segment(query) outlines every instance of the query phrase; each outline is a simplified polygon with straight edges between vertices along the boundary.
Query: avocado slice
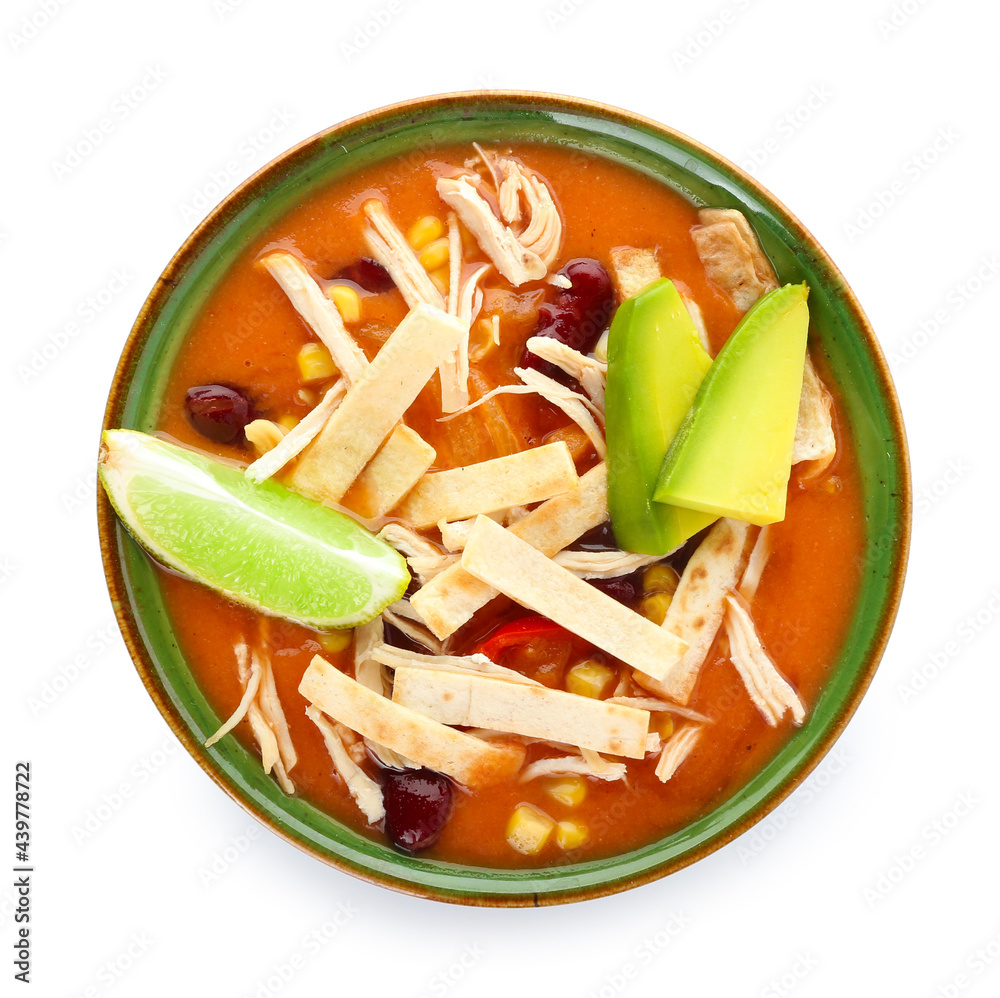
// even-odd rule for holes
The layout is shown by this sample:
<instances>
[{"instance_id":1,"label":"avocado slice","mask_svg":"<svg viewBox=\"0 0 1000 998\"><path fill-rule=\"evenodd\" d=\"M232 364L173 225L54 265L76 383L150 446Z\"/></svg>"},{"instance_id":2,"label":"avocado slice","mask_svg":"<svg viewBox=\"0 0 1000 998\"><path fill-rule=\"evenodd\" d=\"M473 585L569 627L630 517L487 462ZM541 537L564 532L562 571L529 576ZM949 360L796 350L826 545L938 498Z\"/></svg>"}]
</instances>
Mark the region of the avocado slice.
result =
<instances>
[{"instance_id":1,"label":"avocado slice","mask_svg":"<svg viewBox=\"0 0 1000 998\"><path fill-rule=\"evenodd\" d=\"M786 285L765 295L747 313L716 358L666 456L654 495L655 501L762 525L783 520L804 367L809 317L807 302L807 285Z\"/></svg>"},{"instance_id":2,"label":"avocado slice","mask_svg":"<svg viewBox=\"0 0 1000 998\"><path fill-rule=\"evenodd\" d=\"M620 305L609 331L606 400L606 424L609 510L616 542L627 551L650 554L666 554L712 522L717 516L653 502L653 493L667 448L686 415L713 360L704 349L680 293L669 279L660 279Z\"/></svg>"}]
</instances>

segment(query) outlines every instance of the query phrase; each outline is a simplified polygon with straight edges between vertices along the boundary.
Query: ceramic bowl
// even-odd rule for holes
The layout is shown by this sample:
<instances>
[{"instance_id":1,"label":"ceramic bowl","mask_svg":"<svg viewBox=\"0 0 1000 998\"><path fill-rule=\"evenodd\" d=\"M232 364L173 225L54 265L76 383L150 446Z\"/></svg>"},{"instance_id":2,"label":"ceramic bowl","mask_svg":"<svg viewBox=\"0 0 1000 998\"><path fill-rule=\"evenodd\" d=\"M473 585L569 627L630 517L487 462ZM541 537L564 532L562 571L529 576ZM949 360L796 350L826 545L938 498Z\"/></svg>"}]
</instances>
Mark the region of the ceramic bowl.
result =
<instances>
[{"instance_id":1,"label":"ceramic bowl","mask_svg":"<svg viewBox=\"0 0 1000 998\"><path fill-rule=\"evenodd\" d=\"M405 155L439 143L531 140L555 143L622 162L656 178L698 203L741 208L750 218L782 282L809 282L812 333L836 378L854 437L862 476L866 532L864 558L856 609L821 697L775 758L735 795L687 827L641 848L610 858L544 869L506 870L472 868L404 854L362 836L304 800L286 797L261 768L257 757L229 738L206 750L202 744L220 721L195 683L174 638L152 564L120 526L102 493L99 502L100 535L107 581L124 638L146 689L185 748L220 787L269 828L315 857L349 873L392 888L438 900L485 905L533 905L572 901L619 891L664 876L720 848L765 816L798 786L832 746L860 702L883 653L897 609L906 562L910 525L910 480L905 437L896 397L882 353L856 298L823 249L784 206L732 163L668 127L624 111L578 99L544 94L489 91L428 97L377 110L324 131L282 154L224 200L189 237L158 280L135 323L119 363L103 425L152 430L158 400L174 358L200 306L248 240L306 196L332 180L384 158Z\"/></svg>"}]
</instances>

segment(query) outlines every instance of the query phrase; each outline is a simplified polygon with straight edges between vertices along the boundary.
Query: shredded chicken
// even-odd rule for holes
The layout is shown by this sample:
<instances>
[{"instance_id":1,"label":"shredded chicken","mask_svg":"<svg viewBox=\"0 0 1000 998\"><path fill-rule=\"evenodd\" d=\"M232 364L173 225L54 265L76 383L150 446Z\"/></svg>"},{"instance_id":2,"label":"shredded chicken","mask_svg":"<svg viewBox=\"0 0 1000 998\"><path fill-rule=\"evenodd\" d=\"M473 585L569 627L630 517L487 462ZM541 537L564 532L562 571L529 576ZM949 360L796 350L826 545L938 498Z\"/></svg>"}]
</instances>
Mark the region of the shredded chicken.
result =
<instances>
[{"instance_id":1,"label":"shredded chicken","mask_svg":"<svg viewBox=\"0 0 1000 998\"><path fill-rule=\"evenodd\" d=\"M603 760L599 769L595 769L589 761L582 756L573 755L540 759L524 768L520 775L521 782L527 782L541 777L575 775L588 776L610 782L625 779L627 771L626 764Z\"/></svg>"},{"instance_id":2,"label":"shredded chicken","mask_svg":"<svg viewBox=\"0 0 1000 998\"><path fill-rule=\"evenodd\" d=\"M393 669L403 667L419 668L473 675L485 675L506 680L513 683L530 686L541 686L542 684L508 668L494 663L484 655L478 654L463 656L456 656L441 654L423 654L383 644L372 650L373 659Z\"/></svg>"},{"instance_id":3,"label":"shredded chicken","mask_svg":"<svg viewBox=\"0 0 1000 998\"><path fill-rule=\"evenodd\" d=\"M370 224L364 228L364 237L369 249L378 262L387 270L410 309L421 303L425 303L445 311L446 303L404 235L390 217L383 203L375 198L364 202L363 211Z\"/></svg>"},{"instance_id":4,"label":"shredded chicken","mask_svg":"<svg viewBox=\"0 0 1000 998\"><path fill-rule=\"evenodd\" d=\"M433 654L440 654L442 650L441 642L433 636L426 626L393 610L400 604L394 604L392 608L386 608L381 615L385 621L392 625L409 638L422 646Z\"/></svg>"},{"instance_id":5,"label":"shredded chicken","mask_svg":"<svg viewBox=\"0 0 1000 998\"><path fill-rule=\"evenodd\" d=\"M593 413L598 413L603 419L603 413L587 398L569 389L536 370L528 368L514 368L515 374L527 385L562 411L581 428L593 444L598 456L603 459L608 451L603 431L595 419Z\"/></svg>"},{"instance_id":6,"label":"shredded chicken","mask_svg":"<svg viewBox=\"0 0 1000 998\"><path fill-rule=\"evenodd\" d=\"M419 534L400 523L387 523L377 536L393 547L402 554L422 585L457 561L457 556L442 551Z\"/></svg>"},{"instance_id":7,"label":"shredded chicken","mask_svg":"<svg viewBox=\"0 0 1000 998\"><path fill-rule=\"evenodd\" d=\"M245 657L248 664L246 668L247 676L243 695L239 704L234 712L220 728L204 743L206 748L210 747L235 728L246 716L249 708L256 698L261 678L261 670L258 662L251 662L249 658L249 652L245 643L241 642L235 649L239 668L243 672L243 667L239 665Z\"/></svg>"},{"instance_id":8,"label":"shredded chicken","mask_svg":"<svg viewBox=\"0 0 1000 998\"><path fill-rule=\"evenodd\" d=\"M775 726L788 710L791 714L794 724L801 724L805 716L805 710L797 694L778 671L774 663L764 649L745 603L738 596L728 595L725 625L730 644L730 657L741 677L754 704L769 725Z\"/></svg>"},{"instance_id":9,"label":"shredded chicken","mask_svg":"<svg viewBox=\"0 0 1000 998\"><path fill-rule=\"evenodd\" d=\"M630 574L639 569L662 560L662 555L648 555L636 554L619 550L601 551L581 551L566 549L557 553L552 560L584 579L613 578Z\"/></svg>"},{"instance_id":10,"label":"shredded chicken","mask_svg":"<svg viewBox=\"0 0 1000 998\"><path fill-rule=\"evenodd\" d=\"M701 735L702 727L694 725L686 725L672 735L665 743L655 769L655 774L661 782L669 781L683 762L689 757Z\"/></svg>"},{"instance_id":11,"label":"shredded chicken","mask_svg":"<svg viewBox=\"0 0 1000 998\"><path fill-rule=\"evenodd\" d=\"M696 711L668 702L648 697L637 697L616 695L609 698L608 701L626 706L632 706L652 712L667 712L703 724L713 723L710 718Z\"/></svg>"},{"instance_id":12,"label":"shredded chicken","mask_svg":"<svg viewBox=\"0 0 1000 998\"><path fill-rule=\"evenodd\" d=\"M836 441L832 421L832 397L820 379L811 359L807 352L792 458L793 464L805 461L813 462L809 470L812 477L822 473L831 463L836 454Z\"/></svg>"},{"instance_id":13,"label":"shredded chicken","mask_svg":"<svg viewBox=\"0 0 1000 998\"><path fill-rule=\"evenodd\" d=\"M555 365L580 383L596 407L603 413L604 409L607 368L607 363L585 355L575 350L552 337L535 337L527 339L526 349L539 358Z\"/></svg>"},{"instance_id":14,"label":"shredded chicken","mask_svg":"<svg viewBox=\"0 0 1000 998\"><path fill-rule=\"evenodd\" d=\"M346 748L338 730L316 707L310 704L305 711L306 715L319 729L336 770L345 782L352 797L371 825L381 821L385 814L383 796L380 785L365 773L351 756Z\"/></svg>"},{"instance_id":15,"label":"shredded chicken","mask_svg":"<svg viewBox=\"0 0 1000 998\"><path fill-rule=\"evenodd\" d=\"M454 354L441 369L441 406L443 412L448 413L463 409L469 402L469 330L474 319L482 308L482 294L478 286L481 279L489 271L489 265L483 265L475 270L465 282L456 298L456 315L465 326L467 333L461 340Z\"/></svg>"},{"instance_id":16,"label":"shredded chicken","mask_svg":"<svg viewBox=\"0 0 1000 998\"><path fill-rule=\"evenodd\" d=\"M760 531L755 542L737 589L739 593L749 604L753 601L760 583L761 577L768 561L772 550L770 525L765 525Z\"/></svg>"}]
</instances>

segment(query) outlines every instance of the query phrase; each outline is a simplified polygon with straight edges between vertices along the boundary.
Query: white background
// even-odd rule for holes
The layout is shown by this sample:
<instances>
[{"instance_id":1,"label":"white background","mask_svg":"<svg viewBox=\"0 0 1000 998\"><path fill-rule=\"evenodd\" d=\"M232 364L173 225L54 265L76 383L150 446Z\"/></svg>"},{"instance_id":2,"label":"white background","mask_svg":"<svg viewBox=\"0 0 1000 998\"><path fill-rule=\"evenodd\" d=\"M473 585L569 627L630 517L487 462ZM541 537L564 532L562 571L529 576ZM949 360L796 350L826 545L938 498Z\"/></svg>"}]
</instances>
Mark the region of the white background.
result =
<instances>
[{"instance_id":1,"label":"white background","mask_svg":"<svg viewBox=\"0 0 1000 998\"><path fill-rule=\"evenodd\" d=\"M0 576L6 722L0 728L9 801L15 760L33 760L33 992L44 996L498 995L885 995L997 995L1000 986L997 753L1000 566L997 562L998 277L996 5L970 0L855 0L823 5L783 0L693 0L680 4L612 0L477 3L190 0L156 4L121 0L6 0L0 20L5 127L0 214L0 290L4 313L0 389L5 415ZM500 87L569 93L625 107L678 128L746 167L809 227L846 273L890 356L909 431L916 499L913 547L906 593L894 636L869 694L834 752L805 786L752 833L671 878L612 898L545 910L471 910L398 896L327 868L259 828L184 755L142 689L116 631L98 556L93 472L105 394L131 323L162 267L209 206L287 146L346 117L414 95ZM12 993L13 892L5 875L0 890L4 994ZM70 158L103 117L113 124L90 154ZM3 863L13 865L12 807L4 805Z\"/></svg>"}]
</instances>

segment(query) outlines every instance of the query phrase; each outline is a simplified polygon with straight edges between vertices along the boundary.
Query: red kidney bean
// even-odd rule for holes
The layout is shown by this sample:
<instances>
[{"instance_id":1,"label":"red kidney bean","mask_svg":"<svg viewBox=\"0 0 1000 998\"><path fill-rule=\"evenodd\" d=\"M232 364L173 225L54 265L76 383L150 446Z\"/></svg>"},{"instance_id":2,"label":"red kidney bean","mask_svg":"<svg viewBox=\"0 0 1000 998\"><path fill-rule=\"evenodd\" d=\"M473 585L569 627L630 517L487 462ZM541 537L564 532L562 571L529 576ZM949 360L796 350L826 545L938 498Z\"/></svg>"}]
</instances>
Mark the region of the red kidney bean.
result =
<instances>
[{"instance_id":1,"label":"red kidney bean","mask_svg":"<svg viewBox=\"0 0 1000 998\"><path fill-rule=\"evenodd\" d=\"M220 384L211 384L188 388L185 399L185 406L192 424L201 435L215 442L228 443L243 437L244 427L255 418L252 405L240 391L229 386Z\"/></svg>"},{"instance_id":2,"label":"red kidney bean","mask_svg":"<svg viewBox=\"0 0 1000 998\"><path fill-rule=\"evenodd\" d=\"M632 576L602 579L598 578L585 580L592 586L619 602L625 604L631 604L635 603L641 588Z\"/></svg>"},{"instance_id":3,"label":"red kidney bean","mask_svg":"<svg viewBox=\"0 0 1000 998\"><path fill-rule=\"evenodd\" d=\"M357 285L364 290L373 293L382 293L393 289L396 285L388 272L380 263L369 258L361 258L355 262L346 266L336 273L332 279L350 281Z\"/></svg>"},{"instance_id":4,"label":"red kidney bean","mask_svg":"<svg viewBox=\"0 0 1000 998\"><path fill-rule=\"evenodd\" d=\"M394 846L406 852L418 852L431 846L438 840L451 813L453 802L453 789L448 777L425 768L417 770L384 770L382 778L385 812L384 831Z\"/></svg>"}]
</instances>

